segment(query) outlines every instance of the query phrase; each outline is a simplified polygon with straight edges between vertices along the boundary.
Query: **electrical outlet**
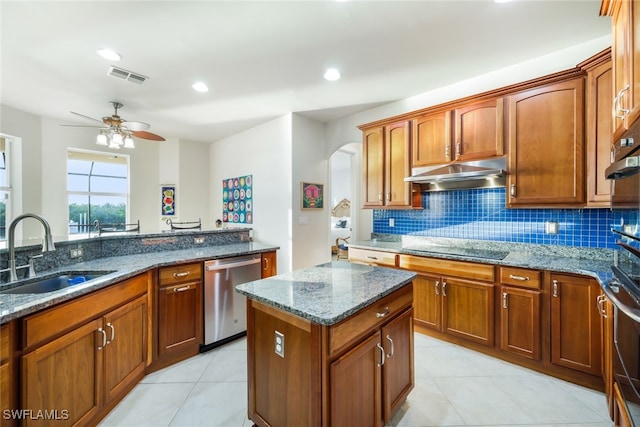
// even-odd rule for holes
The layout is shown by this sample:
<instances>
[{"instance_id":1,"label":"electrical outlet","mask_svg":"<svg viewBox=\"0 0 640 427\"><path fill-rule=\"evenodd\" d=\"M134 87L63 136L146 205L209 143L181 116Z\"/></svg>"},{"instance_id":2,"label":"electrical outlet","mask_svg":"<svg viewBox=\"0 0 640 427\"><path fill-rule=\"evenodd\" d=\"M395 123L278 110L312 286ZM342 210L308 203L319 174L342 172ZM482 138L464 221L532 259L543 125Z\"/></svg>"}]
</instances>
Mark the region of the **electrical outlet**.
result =
<instances>
[{"instance_id":1,"label":"electrical outlet","mask_svg":"<svg viewBox=\"0 0 640 427\"><path fill-rule=\"evenodd\" d=\"M194 240L194 244L203 244L205 240L205 238L203 237L195 237Z\"/></svg>"},{"instance_id":2,"label":"electrical outlet","mask_svg":"<svg viewBox=\"0 0 640 427\"><path fill-rule=\"evenodd\" d=\"M395 225L395 219L393 218L389 218L389 227L394 227Z\"/></svg>"},{"instance_id":3,"label":"electrical outlet","mask_svg":"<svg viewBox=\"0 0 640 427\"><path fill-rule=\"evenodd\" d=\"M545 233L550 234L557 234L559 229L559 223L555 221L549 221L545 222Z\"/></svg>"},{"instance_id":4,"label":"electrical outlet","mask_svg":"<svg viewBox=\"0 0 640 427\"><path fill-rule=\"evenodd\" d=\"M284 334L278 331L275 331L275 353L281 357L284 358Z\"/></svg>"},{"instance_id":5,"label":"electrical outlet","mask_svg":"<svg viewBox=\"0 0 640 427\"><path fill-rule=\"evenodd\" d=\"M77 248L75 249L71 249L70 252L70 258L77 258L82 256L83 255L83 251L81 248Z\"/></svg>"}]
</instances>

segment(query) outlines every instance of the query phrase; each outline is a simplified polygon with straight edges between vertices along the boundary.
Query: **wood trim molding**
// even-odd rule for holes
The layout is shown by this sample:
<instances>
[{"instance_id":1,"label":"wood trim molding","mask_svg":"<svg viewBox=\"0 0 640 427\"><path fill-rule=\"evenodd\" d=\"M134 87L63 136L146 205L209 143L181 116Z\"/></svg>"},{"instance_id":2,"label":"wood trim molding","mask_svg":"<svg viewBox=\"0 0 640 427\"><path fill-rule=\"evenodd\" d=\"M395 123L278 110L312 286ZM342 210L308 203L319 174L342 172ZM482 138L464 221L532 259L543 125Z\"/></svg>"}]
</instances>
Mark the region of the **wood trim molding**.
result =
<instances>
[{"instance_id":1,"label":"wood trim molding","mask_svg":"<svg viewBox=\"0 0 640 427\"><path fill-rule=\"evenodd\" d=\"M577 67L587 71L600 65L606 62L611 60L611 47L609 47L587 59L578 64Z\"/></svg>"}]
</instances>

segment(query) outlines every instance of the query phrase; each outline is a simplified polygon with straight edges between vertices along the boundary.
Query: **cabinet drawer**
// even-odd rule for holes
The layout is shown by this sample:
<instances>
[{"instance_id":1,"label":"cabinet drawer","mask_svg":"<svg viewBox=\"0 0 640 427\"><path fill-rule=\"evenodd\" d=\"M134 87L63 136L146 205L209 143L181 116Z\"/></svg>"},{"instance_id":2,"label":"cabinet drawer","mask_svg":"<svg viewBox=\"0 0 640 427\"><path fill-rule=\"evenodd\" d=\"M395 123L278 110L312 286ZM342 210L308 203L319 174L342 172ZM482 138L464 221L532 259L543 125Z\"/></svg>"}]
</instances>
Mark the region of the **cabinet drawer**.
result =
<instances>
[{"instance_id":1,"label":"cabinet drawer","mask_svg":"<svg viewBox=\"0 0 640 427\"><path fill-rule=\"evenodd\" d=\"M9 358L9 327L6 325L2 325L0 328L0 363Z\"/></svg>"},{"instance_id":2,"label":"cabinet drawer","mask_svg":"<svg viewBox=\"0 0 640 427\"><path fill-rule=\"evenodd\" d=\"M329 353L330 357L336 356L342 351L351 346L354 341L370 333L373 329L389 319L400 313L412 305L413 297L413 285L410 284L375 303L354 315L329 328Z\"/></svg>"},{"instance_id":3,"label":"cabinet drawer","mask_svg":"<svg viewBox=\"0 0 640 427\"><path fill-rule=\"evenodd\" d=\"M350 263L351 262L369 264L375 265L390 266L394 267L397 266L397 259L398 255L393 253L355 248L349 248L348 255Z\"/></svg>"},{"instance_id":4,"label":"cabinet drawer","mask_svg":"<svg viewBox=\"0 0 640 427\"><path fill-rule=\"evenodd\" d=\"M423 272L438 275L473 279L482 281L493 282L495 278L495 271L494 266L461 261L423 257L408 255L401 255L399 261L399 267L405 269L418 272Z\"/></svg>"},{"instance_id":5,"label":"cabinet drawer","mask_svg":"<svg viewBox=\"0 0 640 427\"><path fill-rule=\"evenodd\" d=\"M540 271L520 268L506 267L499 267L499 278L501 283L516 286L534 289L540 289Z\"/></svg>"},{"instance_id":6,"label":"cabinet drawer","mask_svg":"<svg viewBox=\"0 0 640 427\"><path fill-rule=\"evenodd\" d=\"M202 263L191 263L181 265L163 268L159 269L159 283L161 286L201 280L202 276Z\"/></svg>"},{"instance_id":7,"label":"cabinet drawer","mask_svg":"<svg viewBox=\"0 0 640 427\"><path fill-rule=\"evenodd\" d=\"M50 309L45 310L24 318L23 323L24 347L28 348L47 341L91 320L96 317L147 292L148 282L148 274L145 273L95 292L73 300Z\"/></svg>"}]
</instances>

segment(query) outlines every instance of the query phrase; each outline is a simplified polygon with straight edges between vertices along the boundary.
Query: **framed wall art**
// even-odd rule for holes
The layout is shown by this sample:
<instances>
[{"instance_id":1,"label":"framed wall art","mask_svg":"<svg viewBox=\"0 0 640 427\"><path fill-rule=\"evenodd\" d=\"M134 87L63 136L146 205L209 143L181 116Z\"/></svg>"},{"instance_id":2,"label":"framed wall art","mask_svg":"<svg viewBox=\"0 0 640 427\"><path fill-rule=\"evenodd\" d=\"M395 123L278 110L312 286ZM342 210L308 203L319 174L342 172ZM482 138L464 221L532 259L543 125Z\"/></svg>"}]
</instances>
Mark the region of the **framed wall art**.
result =
<instances>
[{"instance_id":1,"label":"framed wall art","mask_svg":"<svg viewBox=\"0 0 640 427\"><path fill-rule=\"evenodd\" d=\"M161 187L161 217L175 217L176 213L176 189L175 185L171 184L162 184Z\"/></svg>"},{"instance_id":2,"label":"framed wall art","mask_svg":"<svg viewBox=\"0 0 640 427\"><path fill-rule=\"evenodd\" d=\"M308 183L302 182L301 187L301 199L302 209L323 209L323 184Z\"/></svg>"},{"instance_id":3,"label":"framed wall art","mask_svg":"<svg viewBox=\"0 0 640 427\"><path fill-rule=\"evenodd\" d=\"M223 203L222 222L229 223L251 224L253 221L253 182L252 175L247 175L234 178L226 179L222 181L223 193Z\"/></svg>"}]
</instances>

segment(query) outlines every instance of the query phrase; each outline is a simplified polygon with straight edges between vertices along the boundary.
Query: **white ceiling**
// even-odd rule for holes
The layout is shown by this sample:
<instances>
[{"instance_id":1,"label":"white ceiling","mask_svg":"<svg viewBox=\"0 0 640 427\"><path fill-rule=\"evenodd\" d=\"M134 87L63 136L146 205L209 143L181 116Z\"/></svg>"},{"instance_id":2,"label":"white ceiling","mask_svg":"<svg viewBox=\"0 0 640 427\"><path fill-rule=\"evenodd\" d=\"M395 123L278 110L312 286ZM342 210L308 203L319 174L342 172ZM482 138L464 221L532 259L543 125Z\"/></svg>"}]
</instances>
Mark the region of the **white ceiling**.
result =
<instances>
[{"instance_id":1,"label":"white ceiling","mask_svg":"<svg viewBox=\"0 0 640 427\"><path fill-rule=\"evenodd\" d=\"M598 17L600 0L546 1L517 0L501 5L489 0L463 1L239 1L27 1L0 0L1 25L0 30L0 102L8 106L68 123L92 124L69 113L73 111L96 118L112 114L111 99L125 103L120 115L127 120L151 123L151 132L170 137L210 143L288 112L298 112L323 122L426 91L610 34L611 18ZM151 78L141 86L108 76L110 62L99 57L95 51L102 47L112 47L124 56L117 66ZM325 67L339 67L343 78L335 83L322 79ZM205 81L211 90L204 94L193 91L190 86L197 80Z\"/></svg>"}]
</instances>

